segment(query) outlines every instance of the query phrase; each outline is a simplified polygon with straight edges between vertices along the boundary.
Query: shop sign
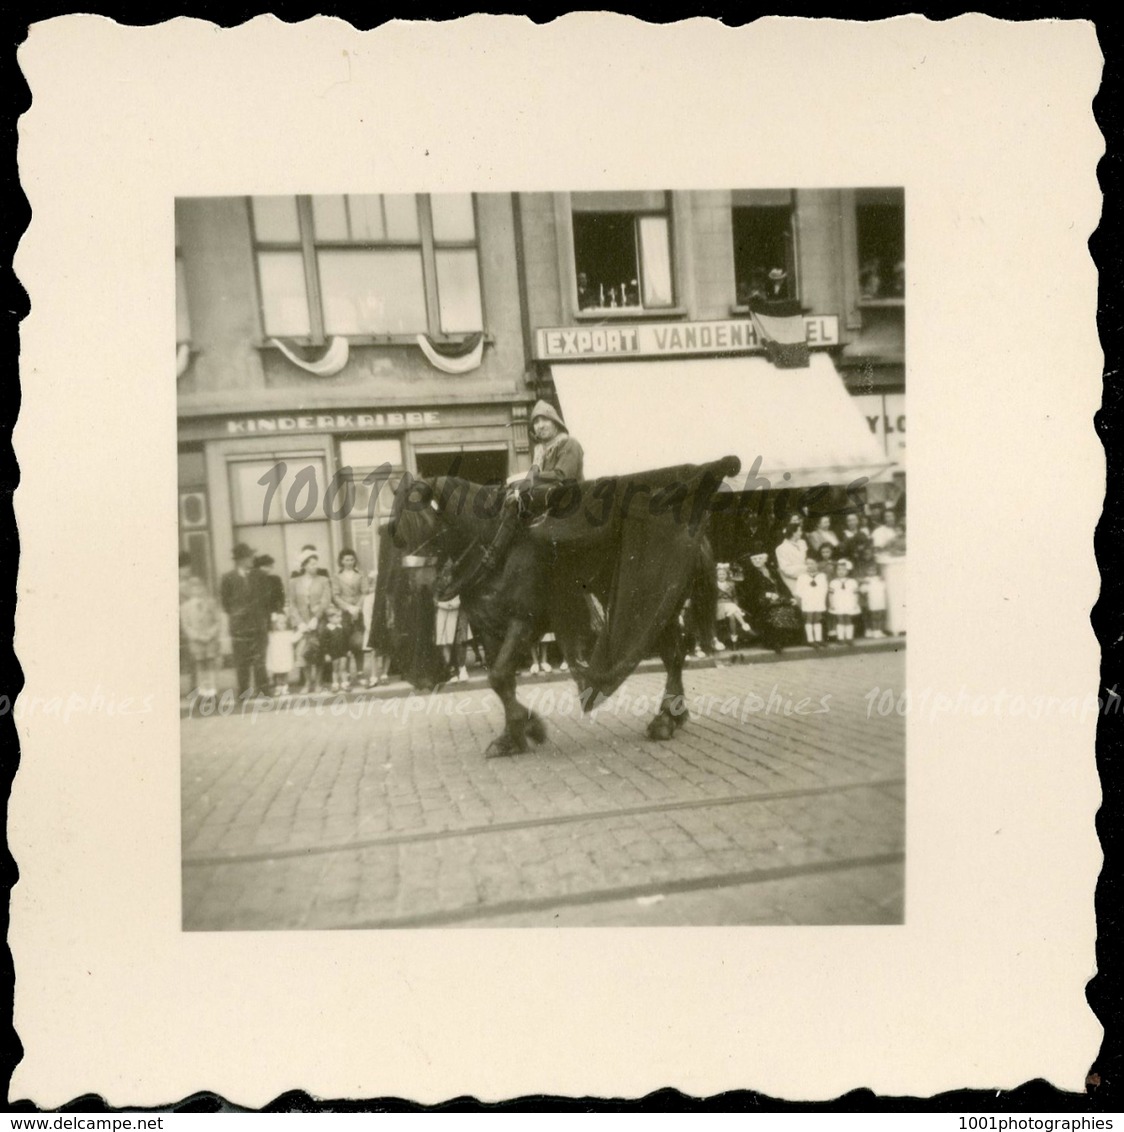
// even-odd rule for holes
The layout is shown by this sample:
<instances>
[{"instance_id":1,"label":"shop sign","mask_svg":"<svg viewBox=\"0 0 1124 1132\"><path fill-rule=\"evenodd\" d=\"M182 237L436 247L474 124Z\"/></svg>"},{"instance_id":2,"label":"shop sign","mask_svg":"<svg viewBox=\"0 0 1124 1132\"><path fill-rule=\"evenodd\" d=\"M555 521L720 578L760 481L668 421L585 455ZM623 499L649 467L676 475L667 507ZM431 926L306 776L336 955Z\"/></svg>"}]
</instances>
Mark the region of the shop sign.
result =
<instances>
[{"instance_id":1,"label":"shop sign","mask_svg":"<svg viewBox=\"0 0 1124 1132\"><path fill-rule=\"evenodd\" d=\"M899 464L905 464L906 432L906 418L905 395L901 393L885 394L867 394L855 395L853 399L871 431L878 440L886 455Z\"/></svg>"},{"instance_id":2,"label":"shop sign","mask_svg":"<svg viewBox=\"0 0 1124 1132\"><path fill-rule=\"evenodd\" d=\"M407 412L345 413L234 418L226 420L226 435L264 434L315 431L320 432L388 430L415 427L431 427L440 424L440 413L436 411L413 411Z\"/></svg>"},{"instance_id":3,"label":"shop sign","mask_svg":"<svg viewBox=\"0 0 1124 1132\"><path fill-rule=\"evenodd\" d=\"M763 352L764 348L753 322L746 318L728 320L600 325L591 327L540 328L535 332L536 359L547 361L624 357L630 358ZM804 318L809 348L836 346L839 342L838 317L834 315L811 315Z\"/></svg>"}]
</instances>

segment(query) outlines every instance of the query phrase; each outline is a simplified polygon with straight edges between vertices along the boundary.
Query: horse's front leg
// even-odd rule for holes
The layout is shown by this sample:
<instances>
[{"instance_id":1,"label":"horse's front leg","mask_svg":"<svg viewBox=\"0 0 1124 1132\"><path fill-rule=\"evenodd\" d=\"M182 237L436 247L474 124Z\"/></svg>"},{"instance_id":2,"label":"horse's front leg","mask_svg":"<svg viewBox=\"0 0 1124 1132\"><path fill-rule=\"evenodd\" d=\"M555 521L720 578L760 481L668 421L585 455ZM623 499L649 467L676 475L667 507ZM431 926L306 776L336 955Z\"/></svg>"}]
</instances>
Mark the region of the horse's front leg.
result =
<instances>
[{"instance_id":1,"label":"horse's front leg","mask_svg":"<svg viewBox=\"0 0 1124 1132\"><path fill-rule=\"evenodd\" d=\"M678 618L673 618L665 629L659 641L659 652L667 672L667 680L659 711L649 724L647 731L649 737L658 740L670 739L676 730L687 721L688 713L682 676L685 653L685 649Z\"/></svg>"},{"instance_id":2,"label":"horse's front leg","mask_svg":"<svg viewBox=\"0 0 1124 1132\"><path fill-rule=\"evenodd\" d=\"M532 629L530 621L516 620L509 624L502 643L489 670L489 681L492 689L500 699L505 715L505 729L487 748L486 756L490 758L526 752L528 735L538 742L546 735L540 719L520 703L516 695L516 676L520 658L531 643Z\"/></svg>"}]
</instances>

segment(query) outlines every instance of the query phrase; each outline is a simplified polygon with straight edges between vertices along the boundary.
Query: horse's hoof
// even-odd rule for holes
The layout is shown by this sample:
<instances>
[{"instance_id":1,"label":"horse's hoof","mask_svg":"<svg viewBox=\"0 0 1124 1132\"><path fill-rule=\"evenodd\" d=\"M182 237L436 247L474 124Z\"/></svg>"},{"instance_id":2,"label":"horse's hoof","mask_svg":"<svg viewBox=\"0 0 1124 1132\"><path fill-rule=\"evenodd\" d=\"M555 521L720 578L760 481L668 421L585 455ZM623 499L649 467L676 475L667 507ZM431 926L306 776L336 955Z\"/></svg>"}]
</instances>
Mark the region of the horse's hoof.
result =
<instances>
[{"instance_id":1,"label":"horse's hoof","mask_svg":"<svg viewBox=\"0 0 1124 1132\"><path fill-rule=\"evenodd\" d=\"M514 753L514 747L509 737L505 735L501 735L492 741L486 749L484 757L488 759L502 757L508 757Z\"/></svg>"},{"instance_id":2,"label":"horse's hoof","mask_svg":"<svg viewBox=\"0 0 1124 1132\"><path fill-rule=\"evenodd\" d=\"M539 716L532 714L529 718L526 725L526 731L527 737L535 743L540 744L546 741L547 735L547 728L545 723Z\"/></svg>"},{"instance_id":3,"label":"horse's hoof","mask_svg":"<svg viewBox=\"0 0 1124 1132\"><path fill-rule=\"evenodd\" d=\"M647 730L647 734L650 739L663 741L671 738L673 733L673 727L671 722L667 716L661 714L655 717L649 724Z\"/></svg>"}]
</instances>

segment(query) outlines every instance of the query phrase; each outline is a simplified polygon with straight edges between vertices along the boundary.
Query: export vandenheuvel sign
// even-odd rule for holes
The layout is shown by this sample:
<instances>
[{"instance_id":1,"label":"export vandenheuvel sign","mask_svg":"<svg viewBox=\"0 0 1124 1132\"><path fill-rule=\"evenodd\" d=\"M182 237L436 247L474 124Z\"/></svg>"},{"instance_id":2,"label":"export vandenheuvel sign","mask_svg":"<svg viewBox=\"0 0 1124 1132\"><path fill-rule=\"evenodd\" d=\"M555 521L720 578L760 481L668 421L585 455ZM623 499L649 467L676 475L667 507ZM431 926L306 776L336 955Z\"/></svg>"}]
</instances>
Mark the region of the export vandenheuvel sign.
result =
<instances>
[{"instance_id":1,"label":"export vandenheuvel sign","mask_svg":"<svg viewBox=\"0 0 1124 1132\"><path fill-rule=\"evenodd\" d=\"M546 361L592 358L657 357L756 352L765 350L752 320L744 319L686 322L660 322L537 329L535 337L535 358ZM808 344L810 348L833 346L839 343L837 315L811 315L804 318Z\"/></svg>"}]
</instances>

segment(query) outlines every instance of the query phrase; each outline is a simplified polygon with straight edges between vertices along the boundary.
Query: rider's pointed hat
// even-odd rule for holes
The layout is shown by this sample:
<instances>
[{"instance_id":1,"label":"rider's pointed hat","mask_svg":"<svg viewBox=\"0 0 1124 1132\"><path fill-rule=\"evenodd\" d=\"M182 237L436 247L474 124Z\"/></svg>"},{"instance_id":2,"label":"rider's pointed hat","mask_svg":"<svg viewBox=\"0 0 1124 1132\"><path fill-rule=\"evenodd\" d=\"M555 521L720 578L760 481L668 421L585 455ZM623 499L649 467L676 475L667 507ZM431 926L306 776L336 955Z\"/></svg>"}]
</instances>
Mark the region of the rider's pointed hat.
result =
<instances>
[{"instance_id":1,"label":"rider's pointed hat","mask_svg":"<svg viewBox=\"0 0 1124 1132\"><path fill-rule=\"evenodd\" d=\"M544 400L539 400L534 406L531 413L530 418L532 422L539 417L545 417L558 425L561 429L566 430L566 426L560 415L549 403Z\"/></svg>"}]
</instances>

